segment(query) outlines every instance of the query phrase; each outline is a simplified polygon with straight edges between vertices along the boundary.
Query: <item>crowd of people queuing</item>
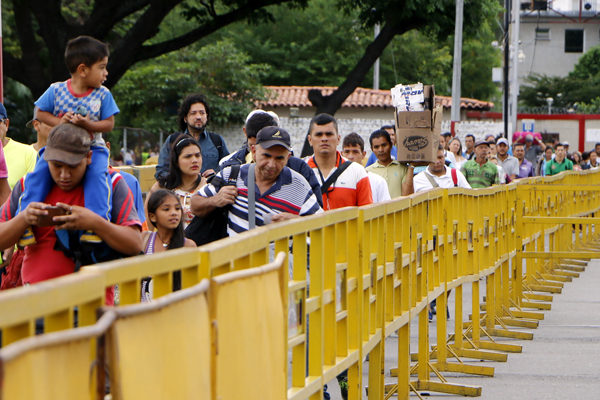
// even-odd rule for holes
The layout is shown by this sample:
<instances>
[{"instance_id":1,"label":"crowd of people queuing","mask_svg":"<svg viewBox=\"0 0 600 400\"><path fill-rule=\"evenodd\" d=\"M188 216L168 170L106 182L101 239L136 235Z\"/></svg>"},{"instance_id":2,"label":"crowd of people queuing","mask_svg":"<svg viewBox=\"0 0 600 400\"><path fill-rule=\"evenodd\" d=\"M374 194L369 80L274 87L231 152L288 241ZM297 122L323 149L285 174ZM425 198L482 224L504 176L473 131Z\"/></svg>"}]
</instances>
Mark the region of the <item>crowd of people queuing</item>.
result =
<instances>
[{"instance_id":1,"label":"crowd of people queuing","mask_svg":"<svg viewBox=\"0 0 600 400\"><path fill-rule=\"evenodd\" d=\"M77 271L81 266L132 255L153 253L206 242L193 237L206 224L221 220L223 235L233 236L255 227L347 206L360 206L439 187L481 188L538 175L553 175L565 170L599 168L600 143L587 153L569 152L568 143L544 143L532 134L510 144L506 138L465 136L462 140L447 133L441 135L436 160L425 166L398 161L394 125L385 125L370 134L368 146L372 154L367 158L367 145L359 133L349 132L343 138L335 118L327 114L315 115L308 127L308 140L315 154L304 159L293 156L290 136L276 114L270 111L254 110L246 118L242 131L245 141L241 148L230 153L223 137L206 129L210 121L210 106L202 94L194 93L183 98L178 117L179 131L168 136L162 147L146 155L156 161L156 181L143 200L139 184L133 176L109 166L109 145L101 135L114 129L114 117L119 111L117 103L103 83L106 79L109 51L105 44L85 35L70 40L65 51L65 61L70 73L68 80L51 84L33 106L33 119L26 124L37 132L36 143L26 145L7 137L9 119L5 108L0 104L0 244L3 251L2 288L38 282ZM120 162L132 163L135 155L123 150ZM151 298L150 281L142 296L147 300Z\"/></svg>"}]
</instances>

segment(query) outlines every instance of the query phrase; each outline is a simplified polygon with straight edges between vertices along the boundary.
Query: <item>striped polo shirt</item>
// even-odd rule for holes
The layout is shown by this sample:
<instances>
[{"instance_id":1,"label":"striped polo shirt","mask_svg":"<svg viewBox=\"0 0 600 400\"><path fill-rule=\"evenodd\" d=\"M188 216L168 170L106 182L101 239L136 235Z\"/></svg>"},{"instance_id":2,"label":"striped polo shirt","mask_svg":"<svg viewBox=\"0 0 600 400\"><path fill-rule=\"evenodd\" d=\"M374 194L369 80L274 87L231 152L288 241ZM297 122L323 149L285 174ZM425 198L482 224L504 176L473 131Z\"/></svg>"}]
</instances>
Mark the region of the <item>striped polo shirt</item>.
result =
<instances>
[{"instance_id":1,"label":"striped polo shirt","mask_svg":"<svg viewBox=\"0 0 600 400\"><path fill-rule=\"evenodd\" d=\"M472 188L484 188L492 186L494 184L499 184L499 180L498 169L495 164L488 161L485 164L481 165L473 159L466 162L461 169L461 171Z\"/></svg>"},{"instance_id":2,"label":"striped polo shirt","mask_svg":"<svg viewBox=\"0 0 600 400\"><path fill-rule=\"evenodd\" d=\"M310 186L303 176L285 166L274 184L266 192L261 194L255 183L255 207L256 227L265 225L264 219L267 214L277 214L285 212L300 216L311 215L322 211ZM238 195L228 214L228 235L233 236L249 229L248 218L248 174L249 164L244 164L240 168L236 183ZM212 184L207 184L199 190L198 194L205 197L215 196L217 192ZM227 181L231 172L231 167L226 167L216 175Z\"/></svg>"},{"instance_id":3,"label":"striped polo shirt","mask_svg":"<svg viewBox=\"0 0 600 400\"><path fill-rule=\"evenodd\" d=\"M333 184L329 188L326 193L322 193L323 201L323 208L327 210L340 208L348 206L362 206L373 202L370 182L365 168L358 164L353 162L348 168L346 168ZM340 152L336 153L336 166L332 169L327 177L322 176L315 161L314 156L307 159L307 163L313 170L321 186L335 170L346 160L342 157Z\"/></svg>"}]
</instances>

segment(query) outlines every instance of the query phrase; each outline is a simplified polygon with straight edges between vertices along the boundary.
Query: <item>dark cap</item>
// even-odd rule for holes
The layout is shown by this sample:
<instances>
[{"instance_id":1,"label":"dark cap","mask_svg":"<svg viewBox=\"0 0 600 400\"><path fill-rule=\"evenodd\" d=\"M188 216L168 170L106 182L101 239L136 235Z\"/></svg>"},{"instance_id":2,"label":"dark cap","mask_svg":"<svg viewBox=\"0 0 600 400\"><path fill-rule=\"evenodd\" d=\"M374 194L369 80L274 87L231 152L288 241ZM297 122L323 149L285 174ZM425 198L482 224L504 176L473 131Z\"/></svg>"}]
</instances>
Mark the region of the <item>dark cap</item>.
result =
<instances>
[{"instance_id":1,"label":"dark cap","mask_svg":"<svg viewBox=\"0 0 600 400\"><path fill-rule=\"evenodd\" d=\"M47 161L58 161L72 166L78 164L90 152L91 141L89 133L84 129L71 124L61 124L52 129L48 137L43 157Z\"/></svg>"},{"instance_id":2,"label":"dark cap","mask_svg":"<svg viewBox=\"0 0 600 400\"><path fill-rule=\"evenodd\" d=\"M481 145L488 145L488 147L490 143L484 139L480 139L476 141L475 142L474 147L477 147Z\"/></svg>"},{"instance_id":3,"label":"dark cap","mask_svg":"<svg viewBox=\"0 0 600 400\"><path fill-rule=\"evenodd\" d=\"M0 103L0 119L6 119L8 118L6 109L2 103Z\"/></svg>"},{"instance_id":4,"label":"dark cap","mask_svg":"<svg viewBox=\"0 0 600 400\"><path fill-rule=\"evenodd\" d=\"M256 144L266 149L277 145L285 148L289 151L292 151L290 137L287 131L279 127L273 126L263 127L259 132L258 131Z\"/></svg>"}]
</instances>

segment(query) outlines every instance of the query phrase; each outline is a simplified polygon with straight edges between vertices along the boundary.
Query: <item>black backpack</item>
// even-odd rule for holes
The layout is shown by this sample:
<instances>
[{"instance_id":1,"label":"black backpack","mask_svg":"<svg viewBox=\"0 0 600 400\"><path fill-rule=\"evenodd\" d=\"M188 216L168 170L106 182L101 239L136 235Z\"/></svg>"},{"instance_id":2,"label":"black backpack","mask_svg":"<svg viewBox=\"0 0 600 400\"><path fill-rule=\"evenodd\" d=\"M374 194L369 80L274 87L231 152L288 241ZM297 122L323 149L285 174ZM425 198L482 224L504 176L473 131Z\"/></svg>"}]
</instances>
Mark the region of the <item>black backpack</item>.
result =
<instances>
[{"instance_id":1,"label":"black backpack","mask_svg":"<svg viewBox=\"0 0 600 400\"><path fill-rule=\"evenodd\" d=\"M210 213L202 217L195 216L185 230L185 236L193 241L199 246L227 237L227 233L228 213L231 206L217 208ZM240 165L232 165L229 177L226 181L216 175L210 182L215 188L218 193L221 187L230 185L235 187L240 168Z\"/></svg>"}]
</instances>

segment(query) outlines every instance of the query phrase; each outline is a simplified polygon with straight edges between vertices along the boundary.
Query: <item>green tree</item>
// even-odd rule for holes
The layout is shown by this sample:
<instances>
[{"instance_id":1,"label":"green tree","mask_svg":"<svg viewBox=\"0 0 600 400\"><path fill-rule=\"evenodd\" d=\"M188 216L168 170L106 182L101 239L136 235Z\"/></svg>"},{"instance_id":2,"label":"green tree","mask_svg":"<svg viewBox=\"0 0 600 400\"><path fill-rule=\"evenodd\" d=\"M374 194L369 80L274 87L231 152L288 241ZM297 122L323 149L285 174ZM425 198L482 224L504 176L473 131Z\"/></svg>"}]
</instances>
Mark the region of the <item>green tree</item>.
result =
<instances>
[{"instance_id":1,"label":"green tree","mask_svg":"<svg viewBox=\"0 0 600 400\"><path fill-rule=\"evenodd\" d=\"M132 65L185 47L205 37L234 22L242 20L264 21L273 17L264 8L268 6L287 3L292 6L304 6L308 0L208 0L204 1L188 0L95 0L88 2L81 0L66 1L52 0L29 0L25 1L7 0L2 3L4 43L3 56L5 75L27 86L35 97L39 96L47 87L50 82L64 80L68 75L63 58L65 46L69 39L84 34L89 35L109 43L111 48L108 69L110 73L106 85L111 88ZM162 22L174 15L180 22L175 30L169 30L169 25L162 27Z\"/></svg>"},{"instance_id":2,"label":"green tree","mask_svg":"<svg viewBox=\"0 0 600 400\"><path fill-rule=\"evenodd\" d=\"M365 47L373 40L373 28L365 26L359 19L359 9L350 9L343 13L339 12L339 4L334 0L313 0L301 11L281 7L273 8L272 12L276 23L255 25L236 24L222 31L221 35L232 38L239 47L248 53L255 62L268 63L273 67L265 77L263 82L268 85L338 86L346 79L348 71L352 69L360 59ZM438 41L431 33L423 29L410 31L394 37L380 56L380 88L390 88L400 82L406 83L420 81L436 85L437 93L446 94L451 93L453 35ZM495 22L495 15L490 13L475 35L465 37L463 48L463 94L467 96L488 99L494 95L497 89L491 80L491 68L500 65L500 54L489 44L496 38L490 26ZM365 76L362 85L372 86L372 68Z\"/></svg>"},{"instance_id":3,"label":"green tree","mask_svg":"<svg viewBox=\"0 0 600 400\"><path fill-rule=\"evenodd\" d=\"M242 122L255 101L264 98L264 91L260 82L264 74L268 69L267 65L251 63L248 55L237 49L231 40L224 40L205 46L196 46L151 60L132 67L114 88L114 94L122 111L117 118L117 125L140 127L150 131L168 131L177 130L176 115L178 106L184 96L201 88L202 93L206 96L211 108L210 122L219 126L228 122Z\"/></svg>"},{"instance_id":4,"label":"green tree","mask_svg":"<svg viewBox=\"0 0 600 400\"><path fill-rule=\"evenodd\" d=\"M547 98L553 98L553 107L573 110L577 112L590 112L599 101L600 93L600 46L596 46L583 55L568 76L564 77L551 76L535 74L528 77L526 86L521 87L519 98L520 104L525 107L545 107Z\"/></svg>"}]
</instances>

